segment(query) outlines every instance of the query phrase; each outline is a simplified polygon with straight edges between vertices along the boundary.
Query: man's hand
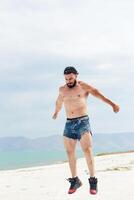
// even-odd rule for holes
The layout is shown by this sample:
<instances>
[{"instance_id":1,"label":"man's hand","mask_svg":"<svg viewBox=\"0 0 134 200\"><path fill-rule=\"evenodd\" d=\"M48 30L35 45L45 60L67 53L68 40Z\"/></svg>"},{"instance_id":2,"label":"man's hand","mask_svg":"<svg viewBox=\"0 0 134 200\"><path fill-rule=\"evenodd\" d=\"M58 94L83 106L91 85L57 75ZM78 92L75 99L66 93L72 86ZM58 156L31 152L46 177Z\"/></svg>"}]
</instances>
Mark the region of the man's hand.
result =
<instances>
[{"instance_id":1,"label":"man's hand","mask_svg":"<svg viewBox=\"0 0 134 200\"><path fill-rule=\"evenodd\" d=\"M120 108L118 105L114 104L111 106L113 107L113 111L116 113L119 112Z\"/></svg>"},{"instance_id":2,"label":"man's hand","mask_svg":"<svg viewBox=\"0 0 134 200\"><path fill-rule=\"evenodd\" d=\"M59 114L55 112L52 117L54 119L56 119L58 115Z\"/></svg>"}]
</instances>

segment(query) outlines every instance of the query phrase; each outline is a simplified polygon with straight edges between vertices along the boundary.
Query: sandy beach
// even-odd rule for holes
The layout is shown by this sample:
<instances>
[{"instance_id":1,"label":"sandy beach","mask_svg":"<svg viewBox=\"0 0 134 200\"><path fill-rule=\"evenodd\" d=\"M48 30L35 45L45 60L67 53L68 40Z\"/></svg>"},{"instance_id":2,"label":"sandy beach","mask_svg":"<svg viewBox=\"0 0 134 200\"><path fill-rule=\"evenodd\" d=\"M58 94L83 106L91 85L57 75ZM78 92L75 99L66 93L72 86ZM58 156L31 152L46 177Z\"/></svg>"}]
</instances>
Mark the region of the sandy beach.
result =
<instances>
[{"instance_id":1,"label":"sandy beach","mask_svg":"<svg viewBox=\"0 0 134 200\"><path fill-rule=\"evenodd\" d=\"M82 187L77 190L75 194L69 195L67 193L69 187L69 183L65 179L70 177L70 172L68 167L68 163L56 164L54 165L37 167L20 169L16 170L0 171L0 199L3 200L85 200L89 199L100 200L133 200L134 198L134 152L130 153L125 153L109 155L97 156L95 157L96 171L96 175L99 181L98 186L98 194L95 196L91 196L89 193L88 177L89 177L85 159L78 159L77 165L79 177L83 183Z\"/></svg>"}]
</instances>

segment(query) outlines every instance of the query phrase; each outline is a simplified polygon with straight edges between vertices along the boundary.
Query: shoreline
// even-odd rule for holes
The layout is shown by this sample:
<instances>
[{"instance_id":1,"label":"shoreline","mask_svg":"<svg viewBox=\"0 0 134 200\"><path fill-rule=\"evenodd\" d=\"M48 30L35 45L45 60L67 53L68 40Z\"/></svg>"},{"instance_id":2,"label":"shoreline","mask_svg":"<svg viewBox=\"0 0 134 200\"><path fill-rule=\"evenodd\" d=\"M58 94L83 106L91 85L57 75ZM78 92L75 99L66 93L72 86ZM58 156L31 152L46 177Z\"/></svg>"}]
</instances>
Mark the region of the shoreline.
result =
<instances>
[{"instance_id":1,"label":"shoreline","mask_svg":"<svg viewBox=\"0 0 134 200\"><path fill-rule=\"evenodd\" d=\"M55 163L47 164L37 165L31 166L21 167L9 169L0 169L0 172L9 171L22 170L33 169L40 168L51 167L56 165L67 164L68 162L68 160L63 160L65 161L56 161ZM115 155L129 154L134 153L134 150L132 150L128 151L114 152L107 153L109 152L101 153L100 153L96 155L94 155L94 158L106 156ZM78 158L76 159L78 160L85 159L84 157L80 157Z\"/></svg>"},{"instance_id":2,"label":"shoreline","mask_svg":"<svg viewBox=\"0 0 134 200\"><path fill-rule=\"evenodd\" d=\"M122 151L112 152L107 153L109 152L105 153L99 153L95 156L102 156L109 155L120 154L133 153L134 153L134 150L130 150L126 151Z\"/></svg>"}]
</instances>

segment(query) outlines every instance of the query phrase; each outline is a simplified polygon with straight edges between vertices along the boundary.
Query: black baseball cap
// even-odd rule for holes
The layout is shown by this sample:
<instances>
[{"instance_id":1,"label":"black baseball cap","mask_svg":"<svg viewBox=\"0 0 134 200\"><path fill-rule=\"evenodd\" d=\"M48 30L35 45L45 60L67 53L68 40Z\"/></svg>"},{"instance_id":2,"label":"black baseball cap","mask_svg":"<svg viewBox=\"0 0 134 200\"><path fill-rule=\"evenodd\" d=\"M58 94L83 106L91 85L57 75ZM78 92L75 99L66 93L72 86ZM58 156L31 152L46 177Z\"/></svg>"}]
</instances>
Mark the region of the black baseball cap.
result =
<instances>
[{"instance_id":1,"label":"black baseball cap","mask_svg":"<svg viewBox=\"0 0 134 200\"><path fill-rule=\"evenodd\" d=\"M66 67L64 71L64 75L70 74L71 73L75 74L79 74L76 69L72 66L67 66L69 67Z\"/></svg>"}]
</instances>

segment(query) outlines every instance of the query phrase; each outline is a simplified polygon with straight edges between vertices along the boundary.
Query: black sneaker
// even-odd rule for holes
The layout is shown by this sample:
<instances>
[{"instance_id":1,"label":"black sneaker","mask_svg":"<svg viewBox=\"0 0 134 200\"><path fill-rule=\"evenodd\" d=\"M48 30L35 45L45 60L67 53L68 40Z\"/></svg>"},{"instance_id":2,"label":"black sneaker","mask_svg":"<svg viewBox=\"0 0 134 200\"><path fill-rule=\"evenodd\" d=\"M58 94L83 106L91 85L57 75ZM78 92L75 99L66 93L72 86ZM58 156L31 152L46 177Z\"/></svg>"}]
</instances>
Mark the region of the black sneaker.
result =
<instances>
[{"instance_id":1,"label":"black sneaker","mask_svg":"<svg viewBox=\"0 0 134 200\"><path fill-rule=\"evenodd\" d=\"M90 188L89 192L91 192L89 193L93 195L97 194L98 191L97 186L97 182L98 182L97 178L93 177L91 177L87 180L89 180Z\"/></svg>"},{"instance_id":2,"label":"black sneaker","mask_svg":"<svg viewBox=\"0 0 134 200\"><path fill-rule=\"evenodd\" d=\"M82 187L82 183L78 177L74 177L76 178L72 178L66 179L69 181L71 185L69 189L68 194L70 194L74 193L81 185Z\"/></svg>"}]
</instances>

